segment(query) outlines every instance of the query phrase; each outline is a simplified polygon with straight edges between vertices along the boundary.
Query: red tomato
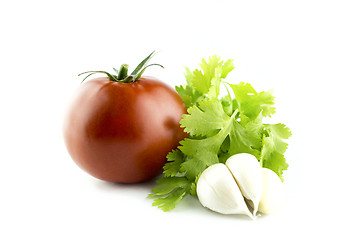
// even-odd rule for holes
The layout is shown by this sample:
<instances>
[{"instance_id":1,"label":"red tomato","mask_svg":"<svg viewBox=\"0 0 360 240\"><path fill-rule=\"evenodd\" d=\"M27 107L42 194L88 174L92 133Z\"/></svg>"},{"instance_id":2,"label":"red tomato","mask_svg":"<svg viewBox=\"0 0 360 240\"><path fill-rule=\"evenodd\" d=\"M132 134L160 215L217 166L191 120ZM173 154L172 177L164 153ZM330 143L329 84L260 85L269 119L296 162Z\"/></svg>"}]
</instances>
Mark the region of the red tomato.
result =
<instances>
[{"instance_id":1,"label":"red tomato","mask_svg":"<svg viewBox=\"0 0 360 240\"><path fill-rule=\"evenodd\" d=\"M153 77L142 77L134 82L127 83L112 81L107 77L100 77L83 83L78 90L65 118L63 129L64 140L69 153L74 161L84 170L96 178L111 182L132 183L146 181L160 174L165 163L167 153L178 146L179 141L187 136L179 124L182 114L186 114L186 108L181 98L173 89Z\"/></svg>"}]
</instances>

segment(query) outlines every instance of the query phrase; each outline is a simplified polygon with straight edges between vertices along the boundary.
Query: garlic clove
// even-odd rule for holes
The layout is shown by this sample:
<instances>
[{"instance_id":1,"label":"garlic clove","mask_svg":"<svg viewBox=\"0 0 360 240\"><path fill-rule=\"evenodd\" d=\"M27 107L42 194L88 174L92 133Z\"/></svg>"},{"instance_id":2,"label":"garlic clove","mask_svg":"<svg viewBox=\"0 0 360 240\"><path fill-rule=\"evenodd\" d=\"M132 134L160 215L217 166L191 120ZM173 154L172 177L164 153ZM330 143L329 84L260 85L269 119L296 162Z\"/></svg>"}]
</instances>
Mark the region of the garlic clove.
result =
<instances>
[{"instance_id":1,"label":"garlic clove","mask_svg":"<svg viewBox=\"0 0 360 240\"><path fill-rule=\"evenodd\" d=\"M259 204L261 197L263 185L262 174L262 169L256 157L250 154L244 153L240 153L242 154L237 154L232 156L226 161L226 165L232 174L242 194L246 199L251 201L250 205L253 207L253 215L255 216L258 209Z\"/></svg>"},{"instance_id":2,"label":"garlic clove","mask_svg":"<svg viewBox=\"0 0 360 240\"><path fill-rule=\"evenodd\" d=\"M274 212L278 210L281 206L283 202L285 194L283 184L277 174L271 170L266 168L262 168L263 184L263 189L261 199L260 201L258 210L261 212L266 214Z\"/></svg>"},{"instance_id":3,"label":"garlic clove","mask_svg":"<svg viewBox=\"0 0 360 240\"><path fill-rule=\"evenodd\" d=\"M200 176L197 183L197 194L200 202L203 206L208 208L213 211L224 214L245 214L252 218L254 217L250 212L240 191L232 175L227 167L223 163L219 163L211 166L206 169Z\"/></svg>"}]
</instances>

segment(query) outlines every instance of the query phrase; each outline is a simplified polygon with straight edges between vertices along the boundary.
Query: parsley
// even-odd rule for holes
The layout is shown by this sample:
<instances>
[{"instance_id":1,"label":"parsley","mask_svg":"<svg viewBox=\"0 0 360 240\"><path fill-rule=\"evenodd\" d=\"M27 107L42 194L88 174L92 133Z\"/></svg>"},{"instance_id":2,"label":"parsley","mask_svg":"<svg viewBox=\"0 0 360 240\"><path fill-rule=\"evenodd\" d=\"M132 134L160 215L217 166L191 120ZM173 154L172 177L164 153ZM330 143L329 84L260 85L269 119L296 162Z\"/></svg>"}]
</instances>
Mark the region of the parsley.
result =
<instances>
[{"instance_id":1,"label":"parsley","mask_svg":"<svg viewBox=\"0 0 360 240\"><path fill-rule=\"evenodd\" d=\"M225 82L225 78L234 68L232 60L222 61L215 55L207 60L203 59L200 64L200 68L192 71L186 68L185 78L187 83L181 86L176 86L176 90L183 99L188 111L180 122L185 131L189 133L189 137L180 142L180 146L167 155L167 162L164 167L164 175L157 180L158 185L154 187L149 197L155 198L153 205L158 207L165 211L171 211L183 197L189 194L196 196L196 182L201 173L208 167L219 162L224 163L231 156L238 153L249 153L254 155L259 161L262 167L271 169L283 180L283 171L288 168L284 155L288 144L283 140L291 137L291 131L283 124L263 124L263 117L271 117L275 112L273 91L258 92L248 83L230 84ZM220 96L220 86L225 86L228 95ZM231 89L234 97L230 94Z\"/></svg>"}]
</instances>

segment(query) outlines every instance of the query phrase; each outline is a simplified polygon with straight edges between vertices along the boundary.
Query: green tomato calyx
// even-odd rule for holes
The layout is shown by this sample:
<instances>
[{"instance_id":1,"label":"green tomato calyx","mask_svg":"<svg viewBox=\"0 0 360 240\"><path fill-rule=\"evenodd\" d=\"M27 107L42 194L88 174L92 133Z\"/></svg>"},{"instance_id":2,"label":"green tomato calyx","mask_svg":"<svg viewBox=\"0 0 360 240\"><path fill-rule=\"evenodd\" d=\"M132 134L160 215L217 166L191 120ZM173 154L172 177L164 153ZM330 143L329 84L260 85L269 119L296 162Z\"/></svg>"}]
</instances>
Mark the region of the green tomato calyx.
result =
<instances>
[{"instance_id":1,"label":"green tomato calyx","mask_svg":"<svg viewBox=\"0 0 360 240\"><path fill-rule=\"evenodd\" d=\"M137 81L142 75L147 68L151 66L159 66L163 68L164 68L162 65L158 64L148 64L149 60L155 55L155 51L154 51L143 60L138 65L129 76L128 73L128 68L129 68L128 64L123 64L121 65L119 70L115 68L113 68L116 74L111 74L105 71L87 71L79 74L78 76L80 76L84 74L87 74L85 78L81 81L83 82L90 76L94 74L99 73L105 74L108 76L109 80L117 82L130 83Z\"/></svg>"}]
</instances>

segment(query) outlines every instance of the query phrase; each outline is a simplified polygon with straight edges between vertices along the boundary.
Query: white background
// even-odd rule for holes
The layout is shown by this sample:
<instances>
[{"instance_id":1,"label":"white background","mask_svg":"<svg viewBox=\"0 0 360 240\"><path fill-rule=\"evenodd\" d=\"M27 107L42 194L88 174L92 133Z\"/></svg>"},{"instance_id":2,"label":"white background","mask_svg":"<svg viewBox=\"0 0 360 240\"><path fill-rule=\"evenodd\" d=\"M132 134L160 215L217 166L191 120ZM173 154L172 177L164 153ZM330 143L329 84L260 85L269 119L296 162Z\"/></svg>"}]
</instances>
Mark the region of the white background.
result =
<instances>
[{"instance_id":1,"label":"white background","mask_svg":"<svg viewBox=\"0 0 360 240\"><path fill-rule=\"evenodd\" d=\"M1 63L0 92L0 239L134 239L140 235L143 239L190 239L216 237L246 238L257 239L268 237L280 239L325 238L359 239L358 227L359 211L359 123L360 37L360 3L356 1L321 1L317 0L287 1L112 1L33 1L2 1L0 5L0 59ZM63 112L71 95L80 85L81 78L76 74L90 70L109 70L125 62L133 67L153 50L159 51L152 61L165 65L165 69L149 68L145 75L153 75L172 86L184 83L184 65L194 69L202 59L217 53L223 59L234 59L235 67L228 80L249 82L259 91L275 89L277 112L270 121L286 123L293 132L286 155L290 166L285 176L287 193L286 204L280 213L261 217L254 222L246 217L220 215L206 210L192 197L184 199L173 211L165 213L154 207L146 197L154 185L153 181L142 184L130 185L106 183L93 178L78 168L68 155L63 143L61 128Z\"/></svg>"}]
</instances>

